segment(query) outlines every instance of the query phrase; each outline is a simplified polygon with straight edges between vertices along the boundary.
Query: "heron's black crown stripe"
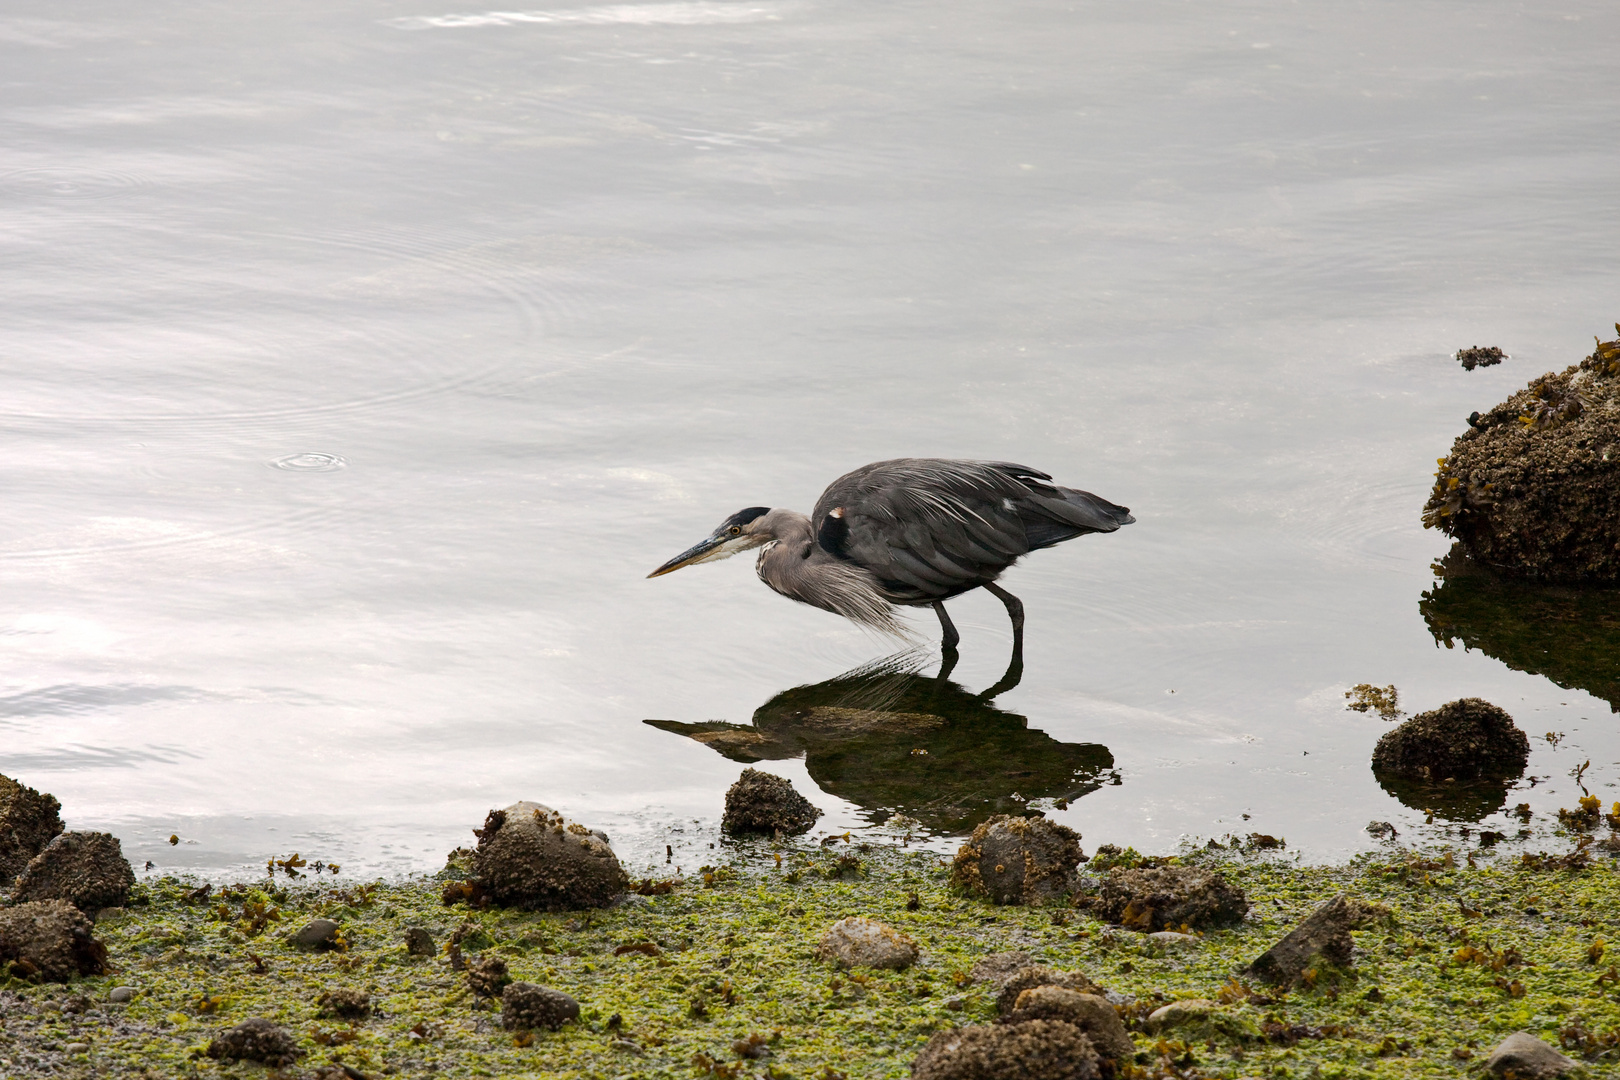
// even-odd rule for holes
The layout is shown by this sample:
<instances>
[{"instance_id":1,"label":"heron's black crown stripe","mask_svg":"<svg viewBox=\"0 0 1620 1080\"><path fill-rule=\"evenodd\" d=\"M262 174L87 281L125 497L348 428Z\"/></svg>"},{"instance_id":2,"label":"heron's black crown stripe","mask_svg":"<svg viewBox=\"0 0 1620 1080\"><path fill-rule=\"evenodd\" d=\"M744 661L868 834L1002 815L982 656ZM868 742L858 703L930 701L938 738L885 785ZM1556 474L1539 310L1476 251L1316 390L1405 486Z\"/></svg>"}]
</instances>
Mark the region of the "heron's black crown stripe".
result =
<instances>
[{"instance_id":1,"label":"heron's black crown stripe","mask_svg":"<svg viewBox=\"0 0 1620 1080\"><path fill-rule=\"evenodd\" d=\"M750 507L737 512L727 519L723 527L729 527L735 525L744 525L749 523L769 512L769 507Z\"/></svg>"}]
</instances>

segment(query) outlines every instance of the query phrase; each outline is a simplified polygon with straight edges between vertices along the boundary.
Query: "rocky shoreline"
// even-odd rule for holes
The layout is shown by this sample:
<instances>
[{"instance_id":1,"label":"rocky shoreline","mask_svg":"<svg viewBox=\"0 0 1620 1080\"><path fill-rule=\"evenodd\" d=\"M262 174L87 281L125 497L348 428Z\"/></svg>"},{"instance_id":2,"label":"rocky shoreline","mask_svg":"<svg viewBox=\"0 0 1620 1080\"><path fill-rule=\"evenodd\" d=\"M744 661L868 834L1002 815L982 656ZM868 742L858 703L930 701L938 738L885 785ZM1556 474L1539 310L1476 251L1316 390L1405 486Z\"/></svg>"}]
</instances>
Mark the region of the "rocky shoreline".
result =
<instances>
[{"instance_id":1,"label":"rocky shoreline","mask_svg":"<svg viewBox=\"0 0 1620 1080\"><path fill-rule=\"evenodd\" d=\"M1616 822L1584 805L1561 823L1575 850L1535 856L1492 847L1418 852L1397 847L1336 866L1300 867L1261 847L1204 849L1156 858L1105 847L1086 859L1073 832L1037 819L997 818L981 826L954 861L892 841L798 837L770 823L807 824L814 816L754 775L755 808L728 806L733 820L771 831L739 832L695 875L633 881L619 867L606 837L530 803L497 812L436 877L346 885L284 859L263 882L218 888L172 878L129 884L119 904L76 916L95 944L84 974L36 963L9 924L61 898L0 907L0 1072L9 1077L197 1076L346 1078L387 1076L849 1078L1319 1077L1604 1076L1620 1066L1620 973L1609 937L1620 923L1620 880L1605 841ZM564 866L576 850L592 874Z\"/></svg>"}]
</instances>

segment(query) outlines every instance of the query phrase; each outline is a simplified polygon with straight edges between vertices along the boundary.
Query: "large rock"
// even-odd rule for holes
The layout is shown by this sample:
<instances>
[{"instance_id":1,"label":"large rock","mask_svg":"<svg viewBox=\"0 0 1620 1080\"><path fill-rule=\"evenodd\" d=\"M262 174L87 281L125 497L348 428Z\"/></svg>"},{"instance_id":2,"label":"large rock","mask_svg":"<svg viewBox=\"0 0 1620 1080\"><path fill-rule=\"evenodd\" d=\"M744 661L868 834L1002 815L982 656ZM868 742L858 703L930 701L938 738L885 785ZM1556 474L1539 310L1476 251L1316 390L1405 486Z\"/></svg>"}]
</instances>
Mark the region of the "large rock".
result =
<instances>
[{"instance_id":1,"label":"large rock","mask_svg":"<svg viewBox=\"0 0 1620 1080\"><path fill-rule=\"evenodd\" d=\"M794 789L790 780L748 767L727 791L722 828L729 832L800 833L810 828L822 812Z\"/></svg>"},{"instance_id":2,"label":"large rock","mask_svg":"<svg viewBox=\"0 0 1620 1080\"><path fill-rule=\"evenodd\" d=\"M507 984L502 993L502 1025L508 1029L542 1028L558 1030L566 1022L579 1019L580 1009L578 1002L567 994L531 983L518 981Z\"/></svg>"},{"instance_id":3,"label":"large rock","mask_svg":"<svg viewBox=\"0 0 1620 1080\"><path fill-rule=\"evenodd\" d=\"M210 1042L205 1053L211 1058L227 1060L248 1060L257 1061L273 1068L288 1066L305 1053L297 1047L296 1037L287 1029L264 1018L254 1017L222 1032Z\"/></svg>"},{"instance_id":4,"label":"large rock","mask_svg":"<svg viewBox=\"0 0 1620 1080\"><path fill-rule=\"evenodd\" d=\"M1077 887L1077 868L1082 858L1078 832L1043 819L998 815L979 825L955 856L950 879L970 893L990 898L996 903L1037 905L1067 896Z\"/></svg>"},{"instance_id":5,"label":"large rock","mask_svg":"<svg viewBox=\"0 0 1620 1080\"><path fill-rule=\"evenodd\" d=\"M489 813L483 829L474 831L480 840L471 860L476 884L490 899L505 906L528 910L553 910L608 906L625 893L629 879L605 837L540 804L526 801Z\"/></svg>"},{"instance_id":6,"label":"large rock","mask_svg":"<svg viewBox=\"0 0 1620 1080\"><path fill-rule=\"evenodd\" d=\"M1043 965L1035 965L1023 968L998 981L997 1012L1003 1017L1009 1017L1016 1007L1018 999L1025 991L1042 987L1052 987L1090 994L1104 994L1104 990L1081 971L1059 971Z\"/></svg>"},{"instance_id":7,"label":"large rock","mask_svg":"<svg viewBox=\"0 0 1620 1080\"><path fill-rule=\"evenodd\" d=\"M880 969L901 970L916 962L919 952L915 942L908 936L881 922L863 917L848 917L835 923L824 932L818 944L818 954L824 959L846 967L866 967Z\"/></svg>"},{"instance_id":8,"label":"large rock","mask_svg":"<svg viewBox=\"0 0 1620 1080\"><path fill-rule=\"evenodd\" d=\"M59 802L51 795L41 793L0 774L0 888L5 888L52 839L63 831Z\"/></svg>"},{"instance_id":9,"label":"large rock","mask_svg":"<svg viewBox=\"0 0 1620 1080\"><path fill-rule=\"evenodd\" d=\"M1099 917L1135 930L1150 932L1183 927L1204 928L1237 924L1246 916L1249 906L1242 890L1228 882L1223 875L1191 867L1167 866L1135 869L1114 868L1102 883L1092 909Z\"/></svg>"},{"instance_id":10,"label":"large rock","mask_svg":"<svg viewBox=\"0 0 1620 1080\"><path fill-rule=\"evenodd\" d=\"M1087 1035L1099 1055L1114 1062L1130 1061L1135 1052L1135 1047L1117 1011L1104 997L1050 985L1043 985L1020 992L1013 1008L1006 1016L1007 1022L1016 1024L1031 1020L1055 1020L1072 1024Z\"/></svg>"},{"instance_id":11,"label":"large rock","mask_svg":"<svg viewBox=\"0 0 1620 1080\"><path fill-rule=\"evenodd\" d=\"M1577 1066L1578 1062L1561 1053L1545 1042L1522 1031L1510 1035L1494 1048L1485 1065L1489 1073L1511 1080L1535 1080L1559 1075Z\"/></svg>"},{"instance_id":12,"label":"large rock","mask_svg":"<svg viewBox=\"0 0 1620 1080\"><path fill-rule=\"evenodd\" d=\"M1287 985L1296 981L1306 968L1323 961L1339 967L1351 964L1353 949L1351 930L1360 928L1385 911L1380 908L1341 894L1319 906L1294 929L1249 965L1244 973L1270 983Z\"/></svg>"},{"instance_id":13,"label":"large rock","mask_svg":"<svg viewBox=\"0 0 1620 1080\"><path fill-rule=\"evenodd\" d=\"M1436 483L1423 510L1423 522L1459 540L1470 555L1497 570L1534 579L1569 582L1620 580L1620 342L1600 343L1593 355L1560 373L1546 373L1483 415L1471 417L1469 430L1458 436L1436 474Z\"/></svg>"},{"instance_id":14,"label":"large rock","mask_svg":"<svg viewBox=\"0 0 1620 1080\"><path fill-rule=\"evenodd\" d=\"M1096 1080L1101 1076L1100 1059L1089 1038L1076 1026L1059 1021L1038 1019L1016 1024L966 1027L936 1034L919 1054L912 1067L912 1080Z\"/></svg>"},{"instance_id":15,"label":"large rock","mask_svg":"<svg viewBox=\"0 0 1620 1080\"><path fill-rule=\"evenodd\" d=\"M14 902L64 899L91 915L102 908L123 906L135 881L133 870L123 855L119 840L106 832L75 832L59 834L37 855L31 859L17 879L12 898Z\"/></svg>"},{"instance_id":16,"label":"large rock","mask_svg":"<svg viewBox=\"0 0 1620 1080\"><path fill-rule=\"evenodd\" d=\"M1522 773L1528 761L1529 741L1506 711L1480 698L1463 698L1418 715L1387 732L1376 745L1372 760L1374 774L1388 774L1422 781L1472 780L1484 777L1512 777Z\"/></svg>"},{"instance_id":17,"label":"large rock","mask_svg":"<svg viewBox=\"0 0 1620 1080\"><path fill-rule=\"evenodd\" d=\"M75 977L105 974L107 949L93 934L93 923L84 913L65 900L48 900L24 903L0 909L0 962L13 961L13 973L46 981L66 982Z\"/></svg>"}]
</instances>

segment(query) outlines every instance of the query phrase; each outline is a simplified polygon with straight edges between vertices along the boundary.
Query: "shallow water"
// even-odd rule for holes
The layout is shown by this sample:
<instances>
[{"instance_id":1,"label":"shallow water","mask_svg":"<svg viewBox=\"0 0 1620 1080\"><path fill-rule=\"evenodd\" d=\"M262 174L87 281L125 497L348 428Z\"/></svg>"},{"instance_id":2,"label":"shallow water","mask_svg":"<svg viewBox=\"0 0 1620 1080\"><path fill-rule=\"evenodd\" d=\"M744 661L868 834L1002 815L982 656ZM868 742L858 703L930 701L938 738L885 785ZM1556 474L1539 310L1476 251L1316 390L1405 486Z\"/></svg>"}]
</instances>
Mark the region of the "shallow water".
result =
<instances>
[{"instance_id":1,"label":"shallow water","mask_svg":"<svg viewBox=\"0 0 1620 1080\"><path fill-rule=\"evenodd\" d=\"M777 695L872 662L894 646L769 593L741 560L644 581L645 573L745 505L810 507L826 482L867 460L916 454L1020 460L1132 508L1137 524L1040 553L1004 580L1029 609L1024 681L993 704L1053 744L1101 748L1111 762L1057 818L1102 841L1164 849L1184 838L1270 832L1310 859L1366 848L1369 818L1423 834L1422 815L1381 790L1366 763L1384 722L1343 709L1348 684L1395 683L1409 712L1469 694L1503 704L1532 736L1531 786L1511 796L1547 813L1580 795L1570 770L1607 803L1620 779L1620 739L1609 703L1478 651L1439 648L1418 605L1446 543L1417 520L1434 465L1471 411L1584 354L1620 313L1613 4L1185 4L736 2L590 5L500 14L383 2L11 5L0 21L1 472L9 510L1 524L0 771L60 797L70 826L113 829L135 861L228 875L294 850L366 873L434 869L492 806L536 798L606 828L638 862L706 850L737 761L646 721L744 724ZM976 593L951 604L965 641L954 681L977 692L1001 676L1010 638L1000 604ZM822 830L866 827L904 797L817 783L815 759L766 759L827 810ZM1502 345L1511 360L1465 374L1449 354L1468 345Z\"/></svg>"}]
</instances>

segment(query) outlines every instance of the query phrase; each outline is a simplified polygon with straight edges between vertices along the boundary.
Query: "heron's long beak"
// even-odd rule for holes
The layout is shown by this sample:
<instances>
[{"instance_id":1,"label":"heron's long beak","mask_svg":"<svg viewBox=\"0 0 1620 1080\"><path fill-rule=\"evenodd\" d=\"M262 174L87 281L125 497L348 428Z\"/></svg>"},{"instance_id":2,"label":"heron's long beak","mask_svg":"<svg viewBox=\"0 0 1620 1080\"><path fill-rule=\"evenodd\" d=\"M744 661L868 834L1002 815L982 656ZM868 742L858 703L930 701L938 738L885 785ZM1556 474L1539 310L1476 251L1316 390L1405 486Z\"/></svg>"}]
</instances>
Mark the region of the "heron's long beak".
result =
<instances>
[{"instance_id":1,"label":"heron's long beak","mask_svg":"<svg viewBox=\"0 0 1620 1080\"><path fill-rule=\"evenodd\" d=\"M702 541L660 566L647 576L651 578L663 575L694 563L704 561L708 558L715 557L716 549L720 548L729 538L712 536Z\"/></svg>"}]
</instances>

